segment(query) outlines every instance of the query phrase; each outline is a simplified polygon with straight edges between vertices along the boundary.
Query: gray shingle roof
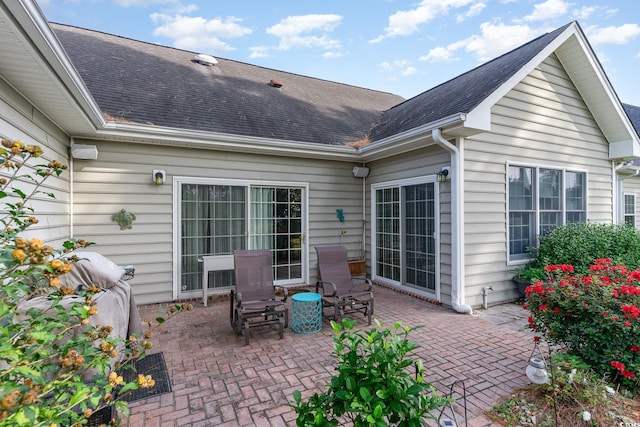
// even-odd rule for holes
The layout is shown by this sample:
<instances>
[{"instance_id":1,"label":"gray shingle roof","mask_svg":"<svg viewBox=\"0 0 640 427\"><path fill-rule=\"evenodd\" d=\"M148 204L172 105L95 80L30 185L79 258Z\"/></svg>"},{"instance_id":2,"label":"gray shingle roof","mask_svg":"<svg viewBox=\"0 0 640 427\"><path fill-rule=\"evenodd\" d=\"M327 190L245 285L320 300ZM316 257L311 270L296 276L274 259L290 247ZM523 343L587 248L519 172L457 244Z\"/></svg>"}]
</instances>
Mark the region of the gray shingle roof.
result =
<instances>
[{"instance_id":1,"label":"gray shingle roof","mask_svg":"<svg viewBox=\"0 0 640 427\"><path fill-rule=\"evenodd\" d=\"M622 103L623 107L631 122L637 134L640 135L640 107Z\"/></svg>"},{"instance_id":2,"label":"gray shingle roof","mask_svg":"<svg viewBox=\"0 0 640 427\"><path fill-rule=\"evenodd\" d=\"M192 130L303 142L340 145L358 141L366 137L372 125L382 112L403 101L401 97L391 94L284 72L220 58L216 66L203 66L192 61L196 53L138 41L94 31L52 23L52 28L103 113L109 118L143 124ZM269 84L272 79L281 81L284 85L279 89Z\"/></svg>"},{"instance_id":3,"label":"gray shingle roof","mask_svg":"<svg viewBox=\"0 0 640 427\"><path fill-rule=\"evenodd\" d=\"M567 24L559 29L541 36L503 55L427 91L385 112L380 118L370 133L370 140L375 141L460 113L469 113L485 99L532 59L571 24Z\"/></svg>"}]
</instances>

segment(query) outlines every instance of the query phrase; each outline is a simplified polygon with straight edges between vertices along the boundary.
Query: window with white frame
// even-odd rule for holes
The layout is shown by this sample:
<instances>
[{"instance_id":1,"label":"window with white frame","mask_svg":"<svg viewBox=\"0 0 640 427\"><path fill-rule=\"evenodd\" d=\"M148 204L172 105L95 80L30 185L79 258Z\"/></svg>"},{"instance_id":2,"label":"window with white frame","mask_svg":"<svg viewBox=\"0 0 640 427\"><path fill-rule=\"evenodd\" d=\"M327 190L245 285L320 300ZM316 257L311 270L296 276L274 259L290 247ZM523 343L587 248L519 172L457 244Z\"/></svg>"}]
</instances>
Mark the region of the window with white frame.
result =
<instances>
[{"instance_id":1,"label":"window with white frame","mask_svg":"<svg viewBox=\"0 0 640 427\"><path fill-rule=\"evenodd\" d=\"M624 223L630 226L635 228L636 220L635 222L636 210L636 198L635 194L624 193Z\"/></svg>"},{"instance_id":2,"label":"window with white frame","mask_svg":"<svg viewBox=\"0 0 640 427\"><path fill-rule=\"evenodd\" d=\"M509 209L508 222L509 244L509 260L529 259L529 248L535 246L537 236L546 233L556 227L569 223L586 222L586 173L553 168L511 165L508 168L508 203Z\"/></svg>"}]
</instances>

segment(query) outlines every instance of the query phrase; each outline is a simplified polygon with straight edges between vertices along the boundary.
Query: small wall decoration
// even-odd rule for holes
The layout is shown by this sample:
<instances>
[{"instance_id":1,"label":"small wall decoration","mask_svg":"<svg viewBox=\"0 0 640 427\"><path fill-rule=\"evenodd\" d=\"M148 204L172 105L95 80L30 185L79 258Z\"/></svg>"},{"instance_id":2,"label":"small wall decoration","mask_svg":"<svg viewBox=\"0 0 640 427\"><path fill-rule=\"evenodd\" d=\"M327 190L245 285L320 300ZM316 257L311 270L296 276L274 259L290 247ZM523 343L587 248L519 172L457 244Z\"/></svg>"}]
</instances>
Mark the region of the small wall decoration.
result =
<instances>
[{"instance_id":1,"label":"small wall decoration","mask_svg":"<svg viewBox=\"0 0 640 427\"><path fill-rule=\"evenodd\" d=\"M128 212L124 209L121 209L120 211L112 215L112 221L116 222L120 227L121 230L128 229L132 229L132 222L136 219L136 215L130 212Z\"/></svg>"},{"instance_id":2,"label":"small wall decoration","mask_svg":"<svg viewBox=\"0 0 640 427\"><path fill-rule=\"evenodd\" d=\"M336 209L336 216L337 218L341 223L344 222L345 218L344 217L343 209L339 208L340 209Z\"/></svg>"}]
</instances>

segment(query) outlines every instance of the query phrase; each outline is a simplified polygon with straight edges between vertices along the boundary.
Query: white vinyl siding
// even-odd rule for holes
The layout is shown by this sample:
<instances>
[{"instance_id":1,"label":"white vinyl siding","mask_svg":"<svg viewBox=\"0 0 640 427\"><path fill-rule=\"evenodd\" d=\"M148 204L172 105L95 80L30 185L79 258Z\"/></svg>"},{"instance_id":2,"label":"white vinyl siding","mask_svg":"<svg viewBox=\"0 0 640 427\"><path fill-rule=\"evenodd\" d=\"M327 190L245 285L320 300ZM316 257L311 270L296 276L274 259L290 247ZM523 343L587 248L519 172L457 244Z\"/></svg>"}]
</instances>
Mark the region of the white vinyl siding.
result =
<instances>
[{"instance_id":1,"label":"white vinyl siding","mask_svg":"<svg viewBox=\"0 0 640 427\"><path fill-rule=\"evenodd\" d=\"M34 159L29 164L45 164L54 159L65 165L69 165L68 150L68 137L42 114L31 104L0 79L0 139L18 140L28 144L41 146L44 152L42 157ZM36 195L29 205L34 211L34 215L40 220L38 224L31 226L23 236L41 239L51 246L58 247L70 237L70 173L67 169L59 176L50 176L39 190L45 193L52 193L56 198L51 198L44 194ZM21 183L20 187L26 191L32 188L30 183ZM33 169L22 169L20 174L31 174Z\"/></svg>"},{"instance_id":2,"label":"white vinyl siding","mask_svg":"<svg viewBox=\"0 0 640 427\"><path fill-rule=\"evenodd\" d=\"M314 245L344 244L351 259L360 256L362 241L362 179L353 177L352 170L354 163L287 157L256 155L181 147L155 146L128 143L77 140L76 143L91 143L99 148L98 160L76 162L74 206L75 214L75 235L96 242L96 249L120 264L133 264L136 269L135 278L130 283L138 304L172 301L174 276L173 261L174 240L173 229L174 213L172 183L175 176L232 181L271 182L304 182L308 187L308 231L303 244L307 245L309 270L304 273L306 283L315 283L316 268ZM111 216L122 209L134 213L136 217L131 229L122 230L111 220ZM165 170L168 176L163 186L154 184L152 171L156 169ZM345 221L341 223L336 216L336 209L343 209Z\"/></svg>"},{"instance_id":3,"label":"white vinyl siding","mask_svg":"<svg viewBox=\"0 0 640 427\"><path fill-rule=\"evenodd\" d=\"M482 288L491 286L493 291L489 296L490 304L513 300L519 296L511 279L515 265L508 263L508 222L507 165L538 166L542 164L545 168L584 172L588 178L585 190L587 198L586 213L587 221L611 223L613 203L611 164L608 160L608 143L570 79L555 56L550 56L518 84L492 108L492 130L464 140L465 277L467 304L477 307L482 305Z\"/></svg>"}]
</instances>

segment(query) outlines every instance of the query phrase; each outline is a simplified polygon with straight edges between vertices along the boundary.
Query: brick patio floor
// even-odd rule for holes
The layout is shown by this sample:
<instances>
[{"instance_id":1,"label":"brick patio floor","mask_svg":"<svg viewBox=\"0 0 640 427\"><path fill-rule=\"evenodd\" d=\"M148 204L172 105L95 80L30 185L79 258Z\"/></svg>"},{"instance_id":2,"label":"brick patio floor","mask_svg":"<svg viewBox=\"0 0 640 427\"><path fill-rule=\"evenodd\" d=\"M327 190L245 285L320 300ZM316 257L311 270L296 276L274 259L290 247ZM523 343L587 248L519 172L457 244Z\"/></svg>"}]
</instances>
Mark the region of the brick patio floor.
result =
<instances>
[{"instance_id":1,"label":"brick patio floor","mask_svg":"<svg viewBox=\"0 0 640 427\"><path fill-rule=\"evenodd\" d=\"M229 304L227 299L204 305L195 303L193 311L180 314L166 323L152 328L154 348L150 352L163 352L174 391L130 404L130 418L122 424L129 427L222 426L295 426L295 413L289 405L294 390L301 390L305 396L324 389L334 371L330 325L325 319L321 332L305 335L294 333L287 327L283 340L279 340L276 327L252 328L250 346L244 346L244 338L233 333L229 323ZM390 326L399 321L408 326L425 325L410 334L410 338L421 346L419 353L427 369L427 379L444 395L456 380L461 380L453 390L460 403L463 383L466 391L467 413L466 425L461 416L464 412L458 403L454 408L459 426L481 427L497 426L482 415L502 397L527 384L524 372L527 360L532 348L532 332L496 323L479 316L458 314L450 309L376 286L374 290L375 302L375 318ZM148 320L153 319L161 305L140 306L141 317ZM357 317L358 327L368 328L364 317ZM452 418L451 411L447 409L445 416Z\"/></svg>"}]
</instances>

